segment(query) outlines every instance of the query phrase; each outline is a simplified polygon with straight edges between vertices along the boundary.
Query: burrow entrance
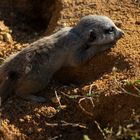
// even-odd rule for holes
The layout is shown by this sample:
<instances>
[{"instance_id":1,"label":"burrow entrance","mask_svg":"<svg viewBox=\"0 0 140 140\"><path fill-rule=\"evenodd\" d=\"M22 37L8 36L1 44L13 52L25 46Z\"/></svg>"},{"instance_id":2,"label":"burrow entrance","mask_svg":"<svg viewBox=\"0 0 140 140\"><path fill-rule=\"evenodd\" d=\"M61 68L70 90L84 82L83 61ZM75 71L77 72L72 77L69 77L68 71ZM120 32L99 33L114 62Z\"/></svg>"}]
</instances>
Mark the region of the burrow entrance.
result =
<instances>
[{"instance_id":1,"label":"burrow entrance","mask_svg":"<svg viewBox=\"0 0 140 140\"><path fill-rule=\"evenodd\" d=\"M60 16L60 12L62 8L62 4L60 0L3 0L5 1L0 1L0 20L4 20L5 24L10 27L10 28L12 31L12 35L16 41L27 42L39 35L43 35L42 34L47 32L48 33L52 32L55 28L57 24L57 21ZM47 30L48 28L49 25L49 30Z\"/></svg>"}]
</instances>

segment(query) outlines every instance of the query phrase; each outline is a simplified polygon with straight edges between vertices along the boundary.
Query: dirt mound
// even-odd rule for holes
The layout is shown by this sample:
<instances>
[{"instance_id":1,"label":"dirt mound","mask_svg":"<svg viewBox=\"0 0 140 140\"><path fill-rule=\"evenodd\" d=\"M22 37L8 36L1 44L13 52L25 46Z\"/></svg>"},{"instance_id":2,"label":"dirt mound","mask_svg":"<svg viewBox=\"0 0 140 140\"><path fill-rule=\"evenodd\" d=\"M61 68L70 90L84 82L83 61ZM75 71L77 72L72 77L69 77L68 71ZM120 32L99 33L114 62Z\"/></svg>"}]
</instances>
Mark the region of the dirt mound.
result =
<instances>
[{"instance_id":1,"label":"dirt mound","mask_svg":"<svg viewBox=\"0 0 140 140\"><path fill-rule=\"evenodd\" d=\"M140 95L140 86L139 86L140 72L140 5L139 1L133 0L124 0L120 1L116 0L85 0L73 1L69 0L57 1L40 1L42 0L33 1L21 0L19 5L19 1L13 0L17 5L16 9L12 9L1 6L0 10L1 12L0 16L1 20L0 25L0 53L1 57L5 57L14 52L17 51L26 46L26 43L31 42L57 28L64 26L73 26L83 16L91 14L99 14L108 16L116 22L125 33L125 37L118 42L115 48L109 51L103 53L96 56L86 64L78 68L66 68L59 71L55 76L55 81L53 80L45 91L39 94L41 94L48 98L48 102L44 104L39 104L28 102L16 97L10 98L2 108L0 134L0 139L32 139L44 140L47 139L81 140L86 134L90 139L99 140L106 139L110 140L119 139L138 139L140 135L139 133L140 121ZM44 28L41 24L47 19L46 23L49 22L48 26ZM38 21L43 28L44 29L37 29ZM3 6L7 1L1 1L0 4L3 2ZM56 80L61 81L63 84L57 82ZM23 8L19 9L22 3ZM43 12L38 12L38 10Z\"/></svg>"}]
</instances>

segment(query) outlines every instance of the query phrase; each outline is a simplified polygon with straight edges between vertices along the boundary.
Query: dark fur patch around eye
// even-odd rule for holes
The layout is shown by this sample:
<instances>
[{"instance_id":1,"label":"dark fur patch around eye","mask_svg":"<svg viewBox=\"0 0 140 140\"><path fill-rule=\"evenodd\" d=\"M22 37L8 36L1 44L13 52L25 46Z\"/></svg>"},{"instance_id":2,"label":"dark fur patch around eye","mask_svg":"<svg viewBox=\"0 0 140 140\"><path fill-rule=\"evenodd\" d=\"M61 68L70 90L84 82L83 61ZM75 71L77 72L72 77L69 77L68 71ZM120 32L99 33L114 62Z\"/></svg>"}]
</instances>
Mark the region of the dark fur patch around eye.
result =
<instances>
[{"instance_id":1,"label":"dark fur patch around eye","mask_svg":"<svg viewBox=\"0 0 140 140\"><path fill-rule=\"evenodd\" d=\"M89 41L92 42L96 40L97 38L97 37L94 31L91 31L90 34Z\"/></svg>"},{"instance_id":2,"label":"dark fur patch around eye","mask_svg":"<svg viewBox=\"0 0 140 140\"><path fill-rule=\"evenodd\" d=\"M9 71L8 74L8 78L11 80L17 80L20 76L18 72L14 71Z\"/></svg>"},{"instance_id":3,"label":"dark fur patch around eye","mask_svg":"<svg viewBox=\"0 0 140 140\"><path fill-rule=\"evenodd\" d=\"M114 27L110 27L110 28L104 30L105 35L106 34L110 34L114 32L115 28Z\"/></svg>"}]
</instances>

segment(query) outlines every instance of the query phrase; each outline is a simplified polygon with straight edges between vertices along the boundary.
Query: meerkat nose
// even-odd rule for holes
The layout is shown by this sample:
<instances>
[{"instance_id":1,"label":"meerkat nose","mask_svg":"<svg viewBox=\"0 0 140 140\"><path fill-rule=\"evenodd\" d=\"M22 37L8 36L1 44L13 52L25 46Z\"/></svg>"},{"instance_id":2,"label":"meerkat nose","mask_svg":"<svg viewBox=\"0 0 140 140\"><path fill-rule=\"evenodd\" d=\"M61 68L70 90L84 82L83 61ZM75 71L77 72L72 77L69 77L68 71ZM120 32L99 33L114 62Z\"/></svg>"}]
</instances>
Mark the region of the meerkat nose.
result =
<instances>
[{"instance_id":1,"label":"meerkat nose","mask_svg":"<svg viewBox=\"0 0 140 140\"><path fill-rule=\"evenodd\" d=\"M121 36L124 36L125 34L123 30L120 31Z\"/></svg>"},{"instance_id":2,"label":"meerkat nose","mask_svg":"<svg viewBox=\"0 0 140 140\"><path fill-rule=\"evenodd\" d=\"M119 39L123 37L124 35L124 31L120 29L118 29L118 37Z\"/></svg>"}]
</instances>

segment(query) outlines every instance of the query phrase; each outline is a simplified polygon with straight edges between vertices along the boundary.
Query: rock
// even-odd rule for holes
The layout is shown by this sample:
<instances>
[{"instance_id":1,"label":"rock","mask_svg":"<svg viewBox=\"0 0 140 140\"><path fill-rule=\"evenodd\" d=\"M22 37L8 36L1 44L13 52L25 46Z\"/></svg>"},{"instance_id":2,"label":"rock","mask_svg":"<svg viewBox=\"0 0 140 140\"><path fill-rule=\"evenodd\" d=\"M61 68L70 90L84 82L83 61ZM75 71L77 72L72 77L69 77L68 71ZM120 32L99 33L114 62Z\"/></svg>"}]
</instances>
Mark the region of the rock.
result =
<instances>
[{"instance_id":1,"label":"rock","mask_svg":"<svg viewBox=\"0 0 140 140\"><path fill-rule=\"evenodd\" d=\"M52 96L51 101L56 104L60 104L59 103L61 99L61 96L57 97L59 98L53 97Z\"/></svg>"},{"instance_id":2,"label":"rock","mask_svg":"<svg viewBox=\"0 0 140 140\"><path fill-rule=\"evenodd\" d=\"M1 51L0 53L0 57L3 57L3 53Z\"/></svg>"},{"instance_id":3,"label":"rock","mask_svg":"<svg viewBox=\"0 0 140 140\"><path fill-rule=\"evenodd\" d=\"M17 44L13 47L18 51L20 51L22 48L23 47L19 44Z\"/></svg>"},{"instance_id":4,"label":"rock","mask_svg":"<svg viewBox=\"0 0 140 140\"><path fill-rule=\"evenodd\" d=\"M74 93L78 93L79 91L78 87L77 89L76 87L73 91Z\"/></svg>"},{"instance_id":5,"label":"rock","mask_svg":"<svg viewBox=\"0 0 140 140\"><path fill-rule=\"evenodd\" d=\"M122 27L122 23L119 21L115 21L115 25L120 28Z\"/></svg>"},{"instance_id":6,"label":"rock","mask_svg":"<svg viewBox=\"0 0 140 140\"><path fill-rule=\"evenodd\" d=\"M5 25L3 21L0 21L0 32L10 32L9 28L6 26Z\"/></svg>"},{"instance_id":7,"label":"rock","mask_svg":"<svg viewBox=\"0 0 140 140\"><path fill-rule=\"evenodd\" d=\"M3 39L3 35L0 35L0 41L3 41L4 37Z\"/></svg>"},{"instance_id":8,"label":"rock","mask_svg":"<svg viewBox=\"0 0 140 140\"><path fill-rule=\"evenodd\" d=\"M12 36L8 33L4 33L3 36L5 42L9 43L13 43L13 41Z\"/></svg>"},{"instance_id":9,"label":"rock","mask_svg":"<svg viewBox=\"0 0 140 140\"><path fill-rule=\"evenodd\" d=\"M24 122L24 119L20 118L19 120L20 122Z\"/></svg>"},{"instance_id":10,"label":"rock","mask_svg":"<svg viewBox=\"0 0 140 140\"><path fill-rule=\"evenodd\" d=\"M135 23L136 25L140 25L140 21L137 20Z\"/></svg>"}]
</instances>

